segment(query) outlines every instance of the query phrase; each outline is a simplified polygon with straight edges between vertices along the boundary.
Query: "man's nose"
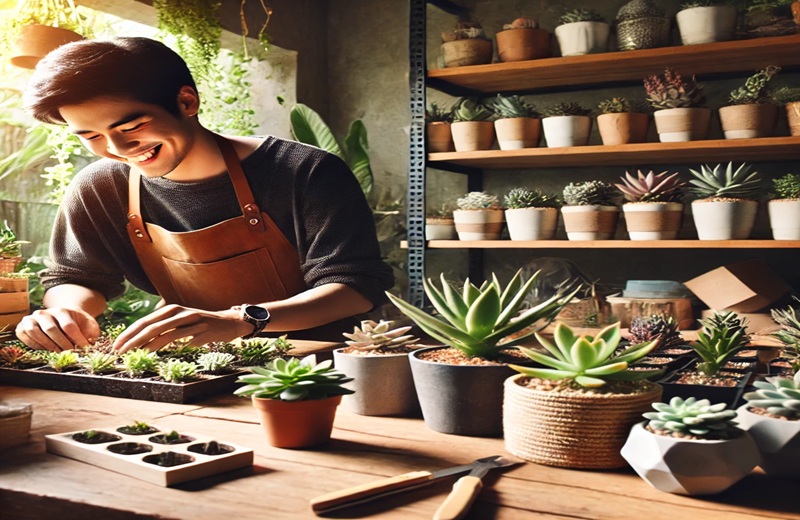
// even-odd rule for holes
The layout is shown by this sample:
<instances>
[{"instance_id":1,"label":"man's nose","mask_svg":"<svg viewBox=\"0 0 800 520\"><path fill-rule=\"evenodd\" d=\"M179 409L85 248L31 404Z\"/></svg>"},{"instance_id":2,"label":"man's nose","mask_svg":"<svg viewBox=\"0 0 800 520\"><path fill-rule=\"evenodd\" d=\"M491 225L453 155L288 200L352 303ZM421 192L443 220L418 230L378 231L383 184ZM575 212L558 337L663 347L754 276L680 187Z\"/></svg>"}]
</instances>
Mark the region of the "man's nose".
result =
<instances>
[{"instance_id":1,"label":"man's nose","mask_svg":"<svg viewBox=\"0 0 800 520\"><path fill-rule=\"evenodd\" d=\"M137 141L128 139L123 136L109 136L107 140L107 151L115 155L124 157L138 145Z\"/></svg>"}]
</instances>

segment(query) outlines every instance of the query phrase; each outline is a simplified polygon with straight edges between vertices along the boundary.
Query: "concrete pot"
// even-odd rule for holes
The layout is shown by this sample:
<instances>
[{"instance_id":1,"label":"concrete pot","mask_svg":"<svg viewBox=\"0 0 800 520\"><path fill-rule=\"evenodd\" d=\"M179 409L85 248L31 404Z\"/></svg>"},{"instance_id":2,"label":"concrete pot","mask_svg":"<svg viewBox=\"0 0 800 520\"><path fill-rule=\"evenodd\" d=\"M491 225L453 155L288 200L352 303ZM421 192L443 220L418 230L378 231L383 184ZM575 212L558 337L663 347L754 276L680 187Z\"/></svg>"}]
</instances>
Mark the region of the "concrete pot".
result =
<instances>
[{"instance_id":1,"label":"concrete pot","mask_svg":"<svg viewBox=\"0 0 800 520\"><path fill-rule=\"evenodd\" d=\"M735 7L719 5L717 6L695 7L678 11L676 15L676 21L683 45L689 45L727 41L732 40L736 24L737 11Z\"/></svg>"},{"instance_id":2,"label":"concrete pot","mask_svg":"<svg viewBox=\"0 0 800 520\"><path fill-rule=\"evenodd\" d=\"M767 206L770 225L774 240L800 240L800 199L775 199L769 201Z\"/></svg>"},{"instance_id":3,"label":"concrete pot","mask_svg":"<svg viewBox=\"0 0 800 520\"><path fill-rule=\"evenodd\" d=\"M495 37L497 44L498 56L501 62L507 62L522 61L549 57L551 53L550 33L547 30L539 28L518 28L505 30L496 33Z\"/></svg>"},{"instance_id":4,"label":"concrete pot","mask_svg":"<svg viewBox=\"0 0 800 520\"><path fill-rule=\"evenodd\" d=\"M800 100L795 102L787 103L785 106L787 117L787 121L790 131L790 135L795 136L800 136Z\"/></svg>"},{"instance_id":5,"label":"concrete pot","mask_svg":"<svg viewBox=\"0 0 800 520\"><path fill-rule=\"evenodd\" d=\"M767 137L772 136L777 117L777 106L771 103L751 104L727 106L719 108L720 120L725 139L734 139Z\"/></svg>"},{"instance_id":6,"label":"concrete pot","mask_svg":"<svg viewBox=\"0 0 800 520\"><path fill-rule=\"evenodd\" d=\"M334 364L336 368L355 380L343 385L347 388L354 390L354 394L342 396L342 407L346 410L359 415L374 416L402 416L415 414L420 410L413 382L407 353L366 355L346 353L341 348L333 351Z\"/></svg>"},{"instance_id":7,"label":"concrete pot","mask_svg":"<svg viewBox=\"0 0 800 520\"><path fill-rule=\"evenodd\" d=\"M600 134L603 145L614 145L634 143L642 143L646 141L649 122L649 114L641 113L625 112L627 113L613 113L601 114L596 117L598 130Z\"/></svg>"},{"instance_id":8,"label":"concrete pot","mask_svg":"<svg viewBox=\"0 0 800 520\"><path fill-rule=\"evenodd\" d=\"M435 153L440 152L451 152L455 150L452 137L450 123L446 122L435 122L426 124L426 137L427 151Z\"/></svg>"},{"instance_id":9,"label":"concrete pot","mask_svg":"<svg viewBox=\"0 0 800 520\"><path fill-rule=\"evenodd\" d=\"M627 203L622 206L628 233L631 240L670 240L675 239L682 226L683 216L683 204L678 203L645 202L643 203Z\"/></svg>"},{"instance_id":10,"label":"concrete pot","mask_svg":"<svg viewBox=\"0 0 800 520\"><path fill-rule=\"evenodd\" d=\"M592 119L590 116L551 116L542 119L543 130L546 142L548 148L579 146L584 146L588 144L591 131Z\"/></svg>"},{"instance_id":11,"label":"concrete pot","mask_svg":"<svg viewBox=\"0 0 800 520\"><path fill-rule=\"evenodd\" d=\"M573 240L608 240L614 238L619 217L620 209L615 206L606 206L586 205L584 206L563 206L561 210L568 239Z\"/></svg>"},{"instance_id":12,"label":"concrete pot","mask_svg":"<svg viewBox=\"0 0 800 520\"><path fill-rule=\"evenodd\" d=\"M705 199L692 202L691 207L695 226L700 240L727 240L748 239L753 228L758 206L757 201L747 200L713 200Z\"/></svg>"},{"instance_id":13,"label":"concrete pot","mask_svg":"<svg viewBox=\"0 0 800 520\"><path fill-rule=\"evenodd\" d=\"M491 150L495 137L494 123L490 121L459 121L451 123L451 130L455 151L460 152L484 150Z\"/></svg>"},{"instance_id":14,"label":"concrete pot","mask_svg":"<svg viewBox=\"0 0 800 520\"><path fill-rule=\"evenodd\" d=\"M518 208L518 209L505 209L505 217L511 240L550 240L554 237L556 230L558 218L558 208Z\"/></svg>"},{"instance_id":15,"label":"concrete pot","mask_svg":"<svg viewBox=\"0 0 800 520\"><path fill-rule=\"evenodd\" d=\"M253 396L252 403L257 412L268 443L272 446L283 448L302 448L315 446L329 442L331 436L336 410L341 401L341 396L335 396L327 399L299 401L292 402L273 399L260 398Z\"/></svg>"},{"instance_id":16,"label":"concrete pot","mask_svg":"<svg viewBox=\"0 0 800 520\"><path fill-rule=\"evenodd\" d=\"M610 26L607 22L589 21L581 21L560 25L555 28L555 35L559 44L562 56L569 56L582 55L607 52L608 48L608 39L610 31Z\"/></svg>"},{"instance_id":17,"label":"concrete pot","mask_svg":"<svg viewBox=\"0 0 800 520\"><path fill-rule=\"evenodd\" d=\"M453 212L456 231L460 240L495 240L499 239L502 231L504 212L502 209L479 209L475 210L456 210Z\"/></svg>"},{"instance_id":18,"label":"concrete pot","mask_svg":"<svg viewBox=\"0 0 800 520\"><path fill-rule=\"evenodd\" d=\"M441 49L444 67L457 67L491 63L493 52L492 41L483 39L463 39L445 42L441 45Z\"/></svg>"},{"instance_id":19,"label":"concrete pot","mask_svg":"<svg viewBox=\"0 0 800 520\"><path fill-rule=\"evenodd\" d=\"M761 461L758 465L769 475L794 478L800 477L800 433L800 421L796 420L792 421L768 417L750 412L746 403L737 410L738 414L737 418L738 426L749 433L754 440L761 455Z\"/></svg>"},{"instance_id":20,"label":"concrete pot","mask_svg":"<svg viewBox=\"0 0 800 520\"><path fill-rule=\"evenodd\" d=\"M520 118L503 118L494 121L495 132L499 148L502 150L511 150L537 147L541 137L541 124L539 118L518 117Z\"/></svg>"},{"instance_id":21,"label":"concrete pot","mask_svg":"<svg viewBox=\"0 0 800 520\"><path fill-rule=\"evenodd\" d=\"M711 113L709 108L673 108L654 111L654 119L660 142L682 142L705 139L708 133Z\"/></svg>"},{"instance_id":22,"label":"concrete pot","mask_svg":"<svg viewBox=\"0 0 800 520\"><path fill-rule=\"evenodd\" d=\"M426 240L453 240L458 238L457 235L453 218L433 218L429 217L426 218L425 231L425 236Z\"/></svg>"}]
</instances>

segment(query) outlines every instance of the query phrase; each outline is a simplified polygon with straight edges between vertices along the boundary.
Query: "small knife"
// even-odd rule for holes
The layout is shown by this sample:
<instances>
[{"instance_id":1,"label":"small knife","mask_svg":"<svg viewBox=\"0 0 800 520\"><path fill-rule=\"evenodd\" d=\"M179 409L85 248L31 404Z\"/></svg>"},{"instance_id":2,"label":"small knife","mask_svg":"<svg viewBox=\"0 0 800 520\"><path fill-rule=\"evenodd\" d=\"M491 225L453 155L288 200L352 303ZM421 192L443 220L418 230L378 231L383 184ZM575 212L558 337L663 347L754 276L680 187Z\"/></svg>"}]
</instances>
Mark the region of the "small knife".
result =
<instances>
[{"instance_id":1,"label":"small knife","mask_svg":"<svg viewBox=\"0 0 800 520\"><path fill-rule=\"evenodd\" d=\"M491 469L517 464L517 461L501 457L493 457L492 460L476 462L469 474L461 477L454 484L451 492L433 516L433 520L459 520L468 511L483 487L481 479Z\"/></svg>"},{"instance_id":2,"label":"small knife","mask_svg":"<svg viewBox=\"0 0 800 520\"><path fill-rule=\"evenodd\" d=\"M370 483L326 494L311 500L311 508L317 514L322 514L343 508L364 503L393 494L423 487L450 476L471 471L476 468L501 458L500 454L476 460L471 463L444 469L433 472L425 471L416 471L375 481Z\"/></svg>"}]
</instances>

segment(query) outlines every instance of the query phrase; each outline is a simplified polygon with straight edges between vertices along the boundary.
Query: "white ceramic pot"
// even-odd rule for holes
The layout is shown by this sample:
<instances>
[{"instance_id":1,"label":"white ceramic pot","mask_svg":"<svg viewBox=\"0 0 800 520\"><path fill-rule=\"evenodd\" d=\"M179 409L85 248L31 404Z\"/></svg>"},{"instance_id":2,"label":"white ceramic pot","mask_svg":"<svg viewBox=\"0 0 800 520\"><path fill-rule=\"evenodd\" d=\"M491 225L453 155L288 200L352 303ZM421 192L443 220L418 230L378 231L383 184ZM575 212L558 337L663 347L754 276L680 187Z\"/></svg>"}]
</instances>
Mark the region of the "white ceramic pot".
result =
<instances>
[{"instance_id":1,"label":"white ceramic pot","mask_svg":"<svg viewBox=\"0 0 800 520\"><path fill-rule=\"evenodd\" d=\"M800 199L775 199L769 201L767 206L770 225L774 240L800 240Z\"/></svg>"},{"instance_id":2,"label":"white ceramic pot","mask_svg":"<svg viewBox=\"0 0 800 520\"><path fill-rule=\"evenodd\" d=\"M660 142L682 142L706 139L710 123L711 111L707 108L673 108L656 110L653 115Z\"/></svg>"},{"instance_id":3,"label":"white ceramic pot","mask_svg":"<svg viewBox=\"0 0 800 520\"><path fill-rule=\"evenodd\" d=\"M517 118L504 118L494 121L495 131L498 145L501 150L511 150L537 147L541 137L541 128L540 119L524 117Z\"/></svg>"},{"instance_id":4,"label":"white ceramic pot","mask_svg":"<svg viewBox=\"0 0 800 520\"><path fill-rule=\"evenodd\" d=\"M495 240L499 239L502 231L504 212L502 209L486 209L482 210L455 210L453 213L456 230L460 240Z\"/></svg>"},{"instance_id":5,"label":"white ceramic pot","mask_svg":"<svg viewBox=\"0 0 800 520\"><path fill-rule=\"evenodd\" d=\"M737 420L738 426L749 433L753 438L760 452L762 460L758 465L769 475L795 478L800 477L800 421L791 421L768 417L750 412L746 403L737 410Z\"/></svg>"},{"instance_id":6,"label":"white ceramic pot","mask_svg":"<svg viewBox=\"0 0 800 520\"><path fill-rule=\"evenodd\" d=\"M628 233L631 240L674 240L681 228L683 217L683 203L674 203L645 202L647 203L627 203L622 206Z\"/></svg>"},{"instance_id":7,"label":"white ceramic pot","mask_svg":"<svg viewBox=\"0 0 800 520\"><path fill-rule=\"evenodd\" d=\"M606 52L608 49L608 39L610 31L610 26L607 22L591 21L581 21L560 25L555 28L555 34L560 47L562 56L572 56Z\"/></svg>"},{"instance_id":8,"label":"white ceramic pot","mask_svg":"<svg viewBox=\"0 0 800 520\"><path fill-rule=\"evenodd\" d=\"M548 148L579 146L584 146L588 144L592 123L592 118L588 116L551 116L542 119L543 130Z\"/></svg>"},{"instance_id":9,"label":"white ceramic pot","mask_svg":"<svg viewBox=\"0 0 800 520\"><path fill-rule=\"evenodd\" d=\"M683 45L688 45L727 41L732 40L736 23L737 11L734 6L717 6L697 7L681 10L676 13L676 21Z\"/></svg>"},{"instance_id":10,"label":"white ceramic pot","mask_svg":"<svg viewBox=\"0 0 800 520\"><path fill-rule=\"evenodd\" d=\"M758 204L755 200L727 200L723 201L709 200L698 200L692 202L691 207L695 226L700 240L733 240L749 238L754 225Z\"/></svg>"},{"instance_id":11,"label":"white ceramic pot","mask_svg":"<svg viewBox=\"0 0 800 520\"><path fill-rule=\"evenodd\" d=\"M555 235L558 217L558 209L554 208L519 208L517 209L506 209L505 214L510 240L551 240Z\"/></svg>"},{"instance_id":12,"label":"white ceramic pot","mask_svg":"<svg viewBox=\"0 0 800 520\"><path fill-rule=\"evenodd\" d=\"M573 240L608 240L613 238L616 230L620 211L619 207L609 206L583 205L585 206L563 206L561 210L568 239Z\"/></svg>"}]
</instances>

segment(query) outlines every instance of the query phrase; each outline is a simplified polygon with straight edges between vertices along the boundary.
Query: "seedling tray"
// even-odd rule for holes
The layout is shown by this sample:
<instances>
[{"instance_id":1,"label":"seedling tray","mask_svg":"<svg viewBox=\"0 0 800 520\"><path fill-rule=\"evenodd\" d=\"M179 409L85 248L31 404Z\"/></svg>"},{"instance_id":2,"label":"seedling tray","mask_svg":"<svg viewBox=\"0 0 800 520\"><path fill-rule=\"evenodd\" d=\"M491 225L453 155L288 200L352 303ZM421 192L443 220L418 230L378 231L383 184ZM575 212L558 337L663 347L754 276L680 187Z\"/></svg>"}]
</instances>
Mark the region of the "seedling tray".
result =
<instances>
[{"instance_id":1,"label":"seedling tray","mask_svg":"<svg viewBox=\"0 0 800 520\"><path fill-rule=\"evenodd\" d=\"M253 450L224 441L218 441L205 436L181 432L181 443L167 444L155 442L154 438L170 434L169 430L137 435L121 433L113 427L45 435L47 451L155 484L167 487L216 474L253 465ZM97 438L93 435L89 440L105 441L92 444L80 441L86 431L112 435L111 439ZM209 445L218 447L219 454L202 453ZM159 465L159 461L174 464L167 466Z\"/></svg>"}]
</instances>

